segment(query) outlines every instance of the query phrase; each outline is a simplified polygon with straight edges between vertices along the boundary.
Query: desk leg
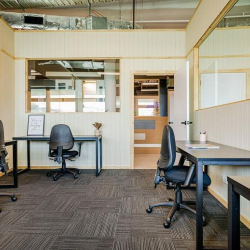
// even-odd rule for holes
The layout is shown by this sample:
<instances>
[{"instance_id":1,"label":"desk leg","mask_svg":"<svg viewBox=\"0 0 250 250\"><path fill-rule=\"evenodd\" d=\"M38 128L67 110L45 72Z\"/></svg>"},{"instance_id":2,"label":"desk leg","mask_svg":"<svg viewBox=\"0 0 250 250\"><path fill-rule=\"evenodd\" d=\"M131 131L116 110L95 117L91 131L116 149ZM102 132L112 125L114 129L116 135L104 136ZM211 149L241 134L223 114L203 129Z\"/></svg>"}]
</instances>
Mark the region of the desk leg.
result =
<instances>
[{"instance_id":1,"label":"desk leg","mask_svg":"<svg viewBox=\"0 0 250 250\"><path fill-rule=\"evenodd\" d=\"M198 162L196 165L196 249L199 250L203 249L203 205L203 163L198 161Z\"/></svg>"},{"instance_id":2,"label":"desk leg","mask_svg":"<svg viewBox=\"0 0 250 250\"><path fill-rule=\"evenodd\" d=\"M31 141L27 140L27 168L25 169L19 170L17 174L20 174L25 172L29 170L30 170L30 142Z\"/></svg>"},{"instance_id":3,"label":"desk leg","mask_svg":"<svg viewBox=\"0 0 250 250\"><path fill-rule=\"evenodd\" d=\"M100 143L99 141L100 145L99 143L100 147L100 171L102 170L102 138L100 138ZM100 173L100 172L99 172L99 173Z\"/></svg>"},{"instance_id":4,"label":"desk leg","mask_svg":"<svg viewBox=\"0 0 250 250\"><path fill-rule=\"evenodd\" d=\"M228 183L228 248L229 250L233 250L240 249L240 198L239 194L234 191L234 186L230 183Z\"/></svg>"},{"instance_id":5,"label":"desk leg","mask_svg":"<svg viewBox=\"0 0 250 250\"><path fill-rule=\"evenodd\" d=\"M98 154L98 138L96 141L96 177L99 176L99 169L98 164L99 166L98 162L99 164L98 157L99 159Z\"/></svg>"},{"instance_id":6,"label":"desk leg","mask_svg":"<svg viewBox=\"0 0 250 250\"><path fill-rule=\"evenodd\" d=\"M18 186L18 178L17 174L18 160L17 147L17 143L16 141L13 145L13 171L14 183L14 187L17 188Z\"/></svg>"}]
</instances>

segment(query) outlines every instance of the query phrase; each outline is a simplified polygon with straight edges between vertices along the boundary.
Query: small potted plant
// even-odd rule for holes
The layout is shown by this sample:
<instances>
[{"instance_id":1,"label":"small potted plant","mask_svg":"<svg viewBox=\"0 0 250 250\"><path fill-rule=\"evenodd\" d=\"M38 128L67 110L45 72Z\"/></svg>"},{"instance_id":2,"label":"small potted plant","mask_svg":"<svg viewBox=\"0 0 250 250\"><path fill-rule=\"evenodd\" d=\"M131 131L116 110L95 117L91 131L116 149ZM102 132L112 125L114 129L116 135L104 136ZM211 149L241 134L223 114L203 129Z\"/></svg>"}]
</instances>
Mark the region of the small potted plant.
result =
<instances>
[{"instance_id":1,"label":"small potted plant","mask_svg":"<svg viewBox=\"0 0 250 250\"><path fill-rule=\"evenodd\" d=\"M100 127L101 128L102 127L102 123L95 122L94 124L93 122L93 126L97 129L94 131L94 135L97 136L101 135Z\"/></svg>"}]
</instances>

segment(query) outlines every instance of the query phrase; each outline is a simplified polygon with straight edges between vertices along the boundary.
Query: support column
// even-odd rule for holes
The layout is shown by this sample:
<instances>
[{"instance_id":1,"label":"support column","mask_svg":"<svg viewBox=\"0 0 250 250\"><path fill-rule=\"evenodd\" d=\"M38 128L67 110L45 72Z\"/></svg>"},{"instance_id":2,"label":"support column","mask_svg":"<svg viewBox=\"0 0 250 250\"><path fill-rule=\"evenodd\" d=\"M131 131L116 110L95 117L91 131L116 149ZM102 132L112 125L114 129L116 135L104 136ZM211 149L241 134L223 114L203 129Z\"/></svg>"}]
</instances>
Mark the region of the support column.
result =
<instances>
[{"instance_id":1,"label":"support column","mask_svg":"<svg viewBox=\"0 0 250 250\"><path fill-rule=\"evenodd\" d=\"M104 78L105 94L105 112L116 112L116 76L108 73L115 73L115 62L104 62L104 72L108 74L104 74Z\"/></svg>"}]
</instances>

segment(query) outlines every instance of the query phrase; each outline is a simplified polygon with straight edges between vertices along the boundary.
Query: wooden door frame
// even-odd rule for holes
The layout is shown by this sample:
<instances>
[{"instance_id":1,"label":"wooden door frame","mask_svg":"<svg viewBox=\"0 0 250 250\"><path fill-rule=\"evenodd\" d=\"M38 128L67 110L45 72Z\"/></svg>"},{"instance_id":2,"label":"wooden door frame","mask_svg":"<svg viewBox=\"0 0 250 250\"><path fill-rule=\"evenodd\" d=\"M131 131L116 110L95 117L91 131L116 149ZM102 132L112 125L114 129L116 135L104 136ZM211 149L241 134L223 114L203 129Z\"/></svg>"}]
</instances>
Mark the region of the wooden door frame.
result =
<instances>
[{"instance_id":1,"label":"wooden door frame","mask_svg":"<svg viewBox=\"0 0 250 250\"><path fill-rule=\"evenodd\" d=\"M157 71L151 70L153 71L147 70L137 70L135 71L131 71L131 88L130 90L132 94L132 98L130 114L130 165L133 170L134 168L134 76L136 75L159 76L163 76L174 75L176 71L177 70L173 70L169 71L168 70L162 71Z\"/></svg>"}]
</instances>

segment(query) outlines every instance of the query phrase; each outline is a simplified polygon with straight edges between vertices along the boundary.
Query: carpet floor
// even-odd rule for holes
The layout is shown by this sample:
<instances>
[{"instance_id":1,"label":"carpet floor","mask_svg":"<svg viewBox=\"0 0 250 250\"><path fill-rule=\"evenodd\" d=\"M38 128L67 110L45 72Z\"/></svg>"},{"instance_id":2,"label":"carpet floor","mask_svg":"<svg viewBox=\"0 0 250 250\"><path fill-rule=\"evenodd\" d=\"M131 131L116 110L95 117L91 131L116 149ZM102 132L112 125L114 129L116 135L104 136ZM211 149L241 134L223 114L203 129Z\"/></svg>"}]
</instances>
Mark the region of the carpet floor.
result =
<instances>
[{"instance_id":1,"label":"carpet floor","mask_svg":"<svg viewBox=\"0 0 250 250\"><path fill-rule=\"evenodd\" d=\"M195 250L195 216L188 212L182 210L177 212L169 229L162 227L170 208L155 208L151 214L147 214L145 210L149 204L167 201L169 197L174 197L174 190L169 190L162 184L155 189L153 184L155 170L103 170L100 176L96 178L93 171L89 170L83 171L77 180L66 174L55 182L51 177L47 177L44 170L32 170L19 176L19 187L15 189L1 189L0 192L15 193L18 199L15 203L6 197L0 197L0 206L3 210L0 216L0 250L38 250L42 249L51 250L65 249L100 250ZM204 228L204 246L209 247L227 247L227 210L208 192L204 190L204 214L208 223ZM243 249L250 249L250 232L245 226L241 224L241 245ZM184 199L195 199L195 190L183 190Z\"/></svg>"}]
</instances>

